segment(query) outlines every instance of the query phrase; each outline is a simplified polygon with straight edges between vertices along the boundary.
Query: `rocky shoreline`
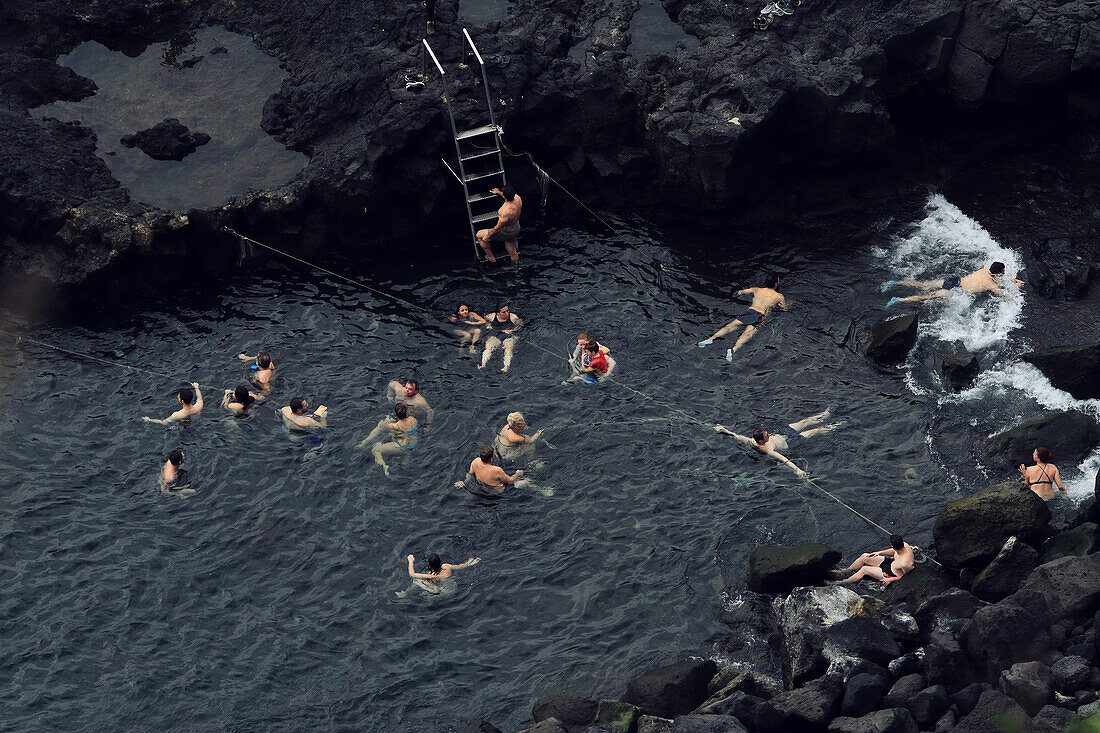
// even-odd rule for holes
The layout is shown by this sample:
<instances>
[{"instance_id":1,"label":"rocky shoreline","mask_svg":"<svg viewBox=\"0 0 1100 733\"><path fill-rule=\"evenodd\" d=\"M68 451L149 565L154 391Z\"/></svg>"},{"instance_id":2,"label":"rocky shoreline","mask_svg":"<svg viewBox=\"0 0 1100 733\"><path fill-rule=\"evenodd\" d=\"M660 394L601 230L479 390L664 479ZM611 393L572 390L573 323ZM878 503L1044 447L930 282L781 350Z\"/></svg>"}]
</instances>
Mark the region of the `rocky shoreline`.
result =
<instances>
[{"instance_id":1,"label":"rocky shoreline","mask_svg":"<svg viewBox=\"0 0 1100 733\"><path fill-rule=\"evenodd\" d=\"M749 561L749 590L727 588L722 620L757 641L720 669L715 660L692 658L658 666L628 681L618 699L592 699L563 693L541 698L533 704L531 733L775 733L826 731L830 733L903 733L994 730L1062 733L1075 721L1093 718L1100 712L1100 523L1100 476L1095 495L1056 521L1045 503L1019 482L999 484L947 504L934 527L934 560L928 554L915 570L878 593L861 586L821 586L841 554L817 543L793 547L757 547ZM475 720L460 733L500 733L489 721Z\"/></svg>"},{"instance_id":2,"label":"rocky shoreline","mask_svg":"<svg viewBox=\"0 0 1100 733\"><path fill-rule=\"evenodd\" d=\"M9 133L0 143L0 267L7 281L70 284L137 271L152 258L178 259L197 254L213 262L233 262L234 242L220 229L225 223L255 236L288 241L298 253L325 247L361 247L365 230L383 237L447 231L462 239L460 202L438 160L451 144L434 80L422 95L404 90L404 76L423 67L417 44L424 31L424 7L404 0L277 5L251 0L228 4L205 0L146 2L123 0L74 5L56 0L30 0L5 8L0 33L0 122ZM1050 6L1037 0L921 0L905 3L809 3L762 34L750 29L760 3L713 0L667 0L663 8L699 44L638 58L630 51L637 0L540 0L514 5L507 19L473 30L490 65L490 78L509 146L530 151L549 171L594 204L761 219L833 211L890 195L940 165L933 179L979 154L1051 135L1080 141L1080 151L1093 150L1100 98L1093 83L1100 68L1100 10L1085 0ZM31 116L28 110L52 100L81 98L95 87L54 60L89 38L122 49L181 34L214 24L248 35L282 62L289 75L264 108L262 127L282 143L309 156L305 170L284 186L250 193L212 209L166 212L133 199L96 155L96 135L89 128ZM433 44L451 65L458 60L460 21L457 0L439 2ZM520 187L534 183L531 169L517 166ZM476 91L458 86L455 97Z\"/></svg>"}]
</instances>

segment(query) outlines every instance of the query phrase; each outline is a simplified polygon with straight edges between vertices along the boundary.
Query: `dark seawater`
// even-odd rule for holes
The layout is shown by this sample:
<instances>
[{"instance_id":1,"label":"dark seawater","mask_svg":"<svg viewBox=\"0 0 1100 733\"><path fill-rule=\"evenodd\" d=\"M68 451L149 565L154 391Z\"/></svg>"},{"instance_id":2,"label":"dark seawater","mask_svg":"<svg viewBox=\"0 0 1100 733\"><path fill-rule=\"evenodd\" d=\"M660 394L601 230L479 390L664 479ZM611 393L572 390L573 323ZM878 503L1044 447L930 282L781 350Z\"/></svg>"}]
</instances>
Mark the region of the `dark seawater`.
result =
<instances>
[{"instance_id":1,"label":"dark seawater","mask_svg":"<svg viewBox=\"0 0 1100 733\"><path fill-rule=\"evenodd\" d=\"M674 53L678 47L691 51L699 45L699 39L689 34L678 24L671 19L660 0L640 0L639 7L631 19L630 24L631 40L627 51L636 58L641 60L650 55L658 53Z\"/></svg>"},{"instance_id":2,"label":"dark seawater","mask_svg":"<svg viewBox=\"0 0 1100 733\"><path fill-rule=\"evenodd\" d=\"M390 262L327 258L325 264L434 311L430 317L295 265L251 263L227 281L172 295L132 316L101 315L80 326L40 327L27 336L163 373L163 378L77 359L5 338L0 346L0 474L5 477L0 517L0 701L14 730L453 730L480 716L509 731L524 727L534 696L559 692L616 697L631 674L678 654L711 654L722 588L743 583L745 558L756 543L826 542L850 555L884 546L880 533L791 474L693 421L720 422L741 432L800 419L836 400L847 426L790 452L826 488L916 544L928 545L934 514L961 488L944 476L960 472L966 489L987 476L929 428L944 423L979 432L1003 415L1038 409L1033 397L1006 388L972 400L944 397L926 361L884 370L840 345L853 318L884 312L879 283L900 269L936 264L913 253L956 251L949 267L989 254L964 248L978 226L944 201L919 197L883 219L783 230L662 232L640 220L621 221L614 237L592 227L533 230L523 238L523 269L489 277L424 244L425 256ZM500 501L481 500L451 486L515 409L555 447L540 446L526 468L542 491L516 490ZM388 380L415 374L438 416L415 452L394 460L389 480L357 444L390 408L382 394ZM499 372L499 355L482 373L443 318L459 299L485 314L503 297L528 324L509 375ZM772 318L730 365L722 341L703 351L694 344L740 311L723 279L748 285L774 267L794 308ZM220 390L243 382L247 372L235 354L269 348L279 369L272 399L245 421L218 408ZM612 346L622 385L562 386L567 367L533 343L563 355L583 328ZM287 440L274 411L297 394L330 407L330 431L319 451ZM479 555L481 564L458 573L455 594L436 597L409 586L404 557L434 551L453 562ZM194 424L177 430L141 423L140 415L166 416L173 408L171 390L192 378L204 386L208 407ZM169 450L183 447L195 495L161 494L155 478ZM989 332L948 305L929 324ZM1004 331L982 353L998 354L1015 327L1010 314L990 317Z\"/></svg>"}]
</instances>

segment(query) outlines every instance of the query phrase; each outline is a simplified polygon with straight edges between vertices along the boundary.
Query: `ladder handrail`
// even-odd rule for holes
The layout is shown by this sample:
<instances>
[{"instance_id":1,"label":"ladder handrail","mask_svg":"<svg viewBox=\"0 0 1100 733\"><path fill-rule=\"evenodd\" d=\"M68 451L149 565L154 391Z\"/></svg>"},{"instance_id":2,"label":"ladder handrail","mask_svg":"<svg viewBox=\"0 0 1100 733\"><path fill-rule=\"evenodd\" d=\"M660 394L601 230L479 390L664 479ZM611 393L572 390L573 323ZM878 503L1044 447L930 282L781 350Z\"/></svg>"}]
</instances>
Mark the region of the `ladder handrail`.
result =
<instances>
[{"instance_id":1,"label":"ladder handrail","mask_svg":"<svg viewBox=\"0 0 1100 733\"><path fill-rule=\"evenodd\" d=\"M434 52L431 48L426 39L422 39L422 43L431 57L433 61L441 76L445 76L445 72Z\"/></svg>"}]
</instances>

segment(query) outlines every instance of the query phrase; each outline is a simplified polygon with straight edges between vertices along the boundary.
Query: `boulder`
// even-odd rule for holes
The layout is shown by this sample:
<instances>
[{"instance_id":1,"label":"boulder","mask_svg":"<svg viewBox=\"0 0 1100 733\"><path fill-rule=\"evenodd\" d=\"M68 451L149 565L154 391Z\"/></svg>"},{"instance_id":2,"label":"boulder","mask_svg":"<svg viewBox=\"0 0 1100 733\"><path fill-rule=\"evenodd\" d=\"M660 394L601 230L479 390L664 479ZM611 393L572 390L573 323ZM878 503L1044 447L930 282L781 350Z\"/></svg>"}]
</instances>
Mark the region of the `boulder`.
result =
<instances>
[{"instance_id":1,"label":"boulder","mask_svg":"<svg viewBox=\"0 0 1100 733\"><path fill-rule=\"evenodd\" d=\"M478 720L473 722L472 722L460 730L459 733L502 733L500 730L485 720Z\"/></svg>"},{"instance_id":2,"label":"boulder","mask_svg":"<svg viewBox=\"0 0 1100 733\"><path fill-rule=\"evenodd\" d=\"M668 718L691 712L707 699L707 685L717 672L717 664L712 660L686 660L676 663L659 667L629 681L626 691L622 696L622 701L637 706L645 714Z\"/></svg>"},{"instance_id":3,"label":"boulder","mask_svg":"<svg viewBox=\"0 0 1100 733\"><path fill-rule=\"evenodd\" d=\"M986 438L975 438L975 445L990 465L999 472L1008 473L1017 471L1019 464L1031 465L1034 448L1041 446L1048 448L1052 453L1056 463L1064 465L1075 465L1085 458L1100 442L1100 428L1093 417L1074 411L1048 413Z\"/></svg>"},{"instance_id":4,"label":"boulder","mask_svg":"<svg viewBox=\"0 0 1100 733\"><path fill-rule=\"evenodd\" d=\"M835 585L818 588L799 588L794 590L783 603L779 614L784 654L784 676L788 685L795 686L822 673L825 668L825 660L822 654L826 629L834 624L861 613L866 613L864 600L850 589Z\"/></svg>"},{"instance_id":5,"label":"boulder","mask_svg":"<svg viewBox=\"0 0 1100 733\"><path fill-rule=\"evenodd\" d=\"M957 634L981 607L986 605L971 593L958 588L951 588L945 592L932 596L921 602L914 614L921 631L922 636L927 640L932 633Z\"/></svg>"},{"instance_id":6,"label":"boulder","mask_svg":"<svg viewBox=\"0 0 1100 733\"><path fill-rule=\"evenodd\" d=\"M1034 261L1028 268L1027 282L1029 287L1047 298L1079 299L1085 297L1093 273L1089 261L1084 258L1079 247L1075 247L1069 239L1061 238L1054 238L1031 243L1031 255Z\"/></svg>"},{"instance_id":7,"label":"boulder","mask_svg":"<svg viewBox=\"0 0 1100 733\"><path fill-rule=\"evenodd\" d=\"M904 706L909 710L917 724L923 729L930 727L947 711L949 703L946 688L942 685L934 685L925 688L909 699Z\"/></svg>"},{"instance_id":8,"label":"boulder","mask_svg":"<svg viewBox=\"0 0 1100 733\"><path fill-rule=\"evenodd\" d=\"M1039 552L1016 537L1010 537L993 560L975 579L971 587L973 594L983 600L991 602L998 601L1014 593L1028 576L1040 563Z\"/></svg>"},{"instance_id":9,"label":"boulder","mask_svg":"<svg viewBox=\"0 0 1100 733\"><path fill-rule=\"evenodd\" d=\"M958 717L954 709L949 708L936 723L933 729L934 733L950 733L954 728L957 721Z\"/></svg>"},{"instance_id":10,"label":"boulder","mask_svg":"<svg viewBox=\"0 0 1100 733\"><path fill-rule=\"evenodd\" d=\"M889 708L858 717L838 717L829 724L828 733L918 733L918 728L908 710L904 708Z\"/></svg>"},{"instance_id":11,"label":"boulder","mask_svg":"<svg viewBox=\"0 0 1100 733\"><path fill-rule=\"evenodd\" d=\"M982 694L994 688L988 682L980 682L971 684L953 694L949 695L949 701L951 705L958 709L960 716L964 716L973 710L977 704Z\"/></svg>"},{"instance_id":12,"label":"boulder","mask_svg":"<svg viewBox=\"0 0 1100 733\"><path fill-rule=\"evenodd\" d=\"M718 619L728 627L728 632L721 634L713 640L715 654L732 659L752 668L757 673L781 679L783 675L782 652L778 620L772 596L740 589L727 588L724 593ZM715 687L718 675L710 684L712 693L725 684Z\"/></svg>"},{"instance_id":13,"label":"boulder","mask_svg":"<svg viewBox=\"0 0 1100 733\"><path fill-rule=\"evenodd\" d=\"M910 647L918 645L921 639L920 629L915 617L905 609L897 607L891 607L886 610L881 620L883 627L904 647Z\"/></svg>"},{"instance_id":14,"label":"boulder","mask_svg":"<svg viewBox=\"0 0 1100 733\"><path fill-rule=\"evenodd\" d=\"M943 383L952 391L960 391L969 387L980 371L980 366L977 358L966 349L962 342L958 340L941 344L936 353L936 358Z\"/></svg>"},{"instance_id":15,"label":"boulder","mask_svg":"<svg viewBox=\"0 0 1100 733\"><path fill-rule=\"evenodd\" d=\"M1000 691L1012 698L1027 712L1029 717L1038 713L1041 708L1049 702L1053 691L1052 674L1050 668L1038 661L1016 663L1012 667L1002 672L998 685Z\"/></svg>"},{"instance_id":16,"label":"boulder","mask_svg":"<svg viewBox=\"0 0 1100 733\"><path fill-rule=\"evenodd\" d=\"M991 733L995 731L1019 731L1026 733L1030 725L1030 718L1016 702L997 690L988 690L982 693L973 709L956 724L953 733Z\"/></svg>"},{"instance_id":17,"label":"boulder","mask_svg":"<svg viewBox=\"0 0 1100 733\"><path fill-rule=\"evenodd\" d=\"M884 705L891 707L905 707L908 700L915 695L926 686L925 678L920 673L914 673L903 677L897 680L887 693L884 699Z\"/></svg>"},{"instance_id":18,"label":"boulder","mask_svg":"<svg viewBox=\"0 0 1100 733\"><path fill-rule=\"evenodd\" d=\"M1051 667L1052 678L1055 689L1066 694L1071 695L1087 687L1089 683L1091 672L1091 664L1086 658L1079 656L1064 656Z\"/></svg>"},{"instance_id":19,"label":"boulder","mask_svg":"<svg viewBox=\"0 0 1100 733\"><path fill-rule=\"evenodd\" d=\"M846 677L864 661L885 667L892 660L903 652L893 636L878 619L862 616L854 616L838 622L824 630L822 654L828 665L828 673Z\"/></svg>"},{"instance_id":20,"label":"boulder","mask_svg":"<svg viewBox=\"0 0 1100 733\"><path fill-rule=\"evenodd\" d=\"M147 155L156 160L168 160L181 161L201 146L210 142L210 136L204 133L193 133L177 119L169 118L151 127L120 139L120 143L126 147L138 147Z\"/></svg>"},{"instance_id":21,"label":"boulder","mask_svg":"<svg viewBox=\"0 0 1100 733\"><path fill-rule=\"evenodd\" d=\"M742 720L750 721L754 720L756 707L765 700L760 697L741 691L734 691L721 698L714 696L692 713L703 715L730 715Z\"/></svg>"},{"instance_id":22,"label":"boulder","mask_svg":"<svg viewBox=\"0 0 1100 733\"><path fill-rule=\"evenodd\" d=\"M754 727L756 733L788 733L793 730L816 730L824 728L834 716L844 687L838 678L827 676L813 681L801 688L789 691L757 706Z\"/></svg>"},{"instance_id":23,"label":"boulder","mask_svg":"<svg viewBox=\"0 0 1100 733\"><path fill-rule=\"evenodd\" d=\"M1094 553L1100 545L1100 537L1098 537L1098 525L1091 522L1086 522L1076 526L1056 533L1043 545L1042 558L1043 563L1063 557L1080 557Z\"/></svg>"},{"instance_id":24,"label":"boulder","mask_svg":"<svg viewBox=\"0 0 1100 733\"><path fill-rule=\"evenodd\" d=\"M841 553L820 543L807 543L791 547L786 546L756 545L749 557L748 587L753 591L764 593L785 594L797 587L822 585L828 571L842 559Z\"/></svg>"},{"instance_id":25,"label":"boulder","mask_svg":"<svg viewBox=\"0 0 1100 733\"><path fill-rule=\"evenodd\" d=\"M1032 733L1065 733L1070 723L1074 721L1076 717L1072 711L1053 705L1045 705L1032 720Z\"/></svg>"},{"instance_id":26,"label":"boulder","mask_svg":"<svg viewBox=\"0 0 1100 733\"><path fill-rule=\"evenodd\" d=\"M540 722L535 725L520 732L521 733L569 733L569 730L558 720L554 718L550 718ZM620 733L628 733L626 730Z\"/></svg>"},{"instance_id":27,"label":"boulder","mask_svg":"<svg viewBox=\"0 0 1100 733\"><path fill-rule=\"evenodd\" d=\"M1076 711L1076 717L1083 720L1091 718L1096 715L1100 714L1100 701L1096 701L1080 706Z\"/></svg>"},{"instance_id":28,"label":"boulder","mask_svg":"<svg viewBox=\"0 0 1100 733\"><path fill-rule=\"evenodd\" d=\"M842 715L857 718L875 710L885 690L885 686L883 678L877 675L862 673L853 676L846 682L841 704L840 711Z\"/></svg>"},{"instance_id":29,"label":"boulder","mask_svg":"<svg viewBox=\"0 0 1100 733\"><path fill-rule=\"evenodd\" d=\"M638 720L636 733L671 733L673 721L671 720L654 716L643 715Z\"/></svg>"},{"instance_id":30,"label":"boulder","mask_svg":"<svg viewBox=\"0 0 1100 733\"><path fill-rule=\"evenodd\" d=\"M888 670L890 674L895 680L907 675L917 673L921 671L921 667L924 656L924 649L922 648L910 653L906 654L890 662L888 666Z\"/></svg>"},{"instance_id":31,"label":"boulder","mask_svg":"<svg viewBox=\"0 0 1100 733\"><path fill-rule=\"evenodd\" d=\"M881 594L882 601L889 605L896 605L904 602L911 608L916 608L926 599L944 592L953 587L951 580L943 570L929 563L919 565L912 571L906 574L903 579L889 584Z\"/></svg>"},{"instance_id":32,"label":"boulder","mask_svg":"<svg viewBox=\"0 0 1100 733\"><path fill-rule=\"evenodd\" d=\"M996 556L1009 538L1015 536L1029 543L1037 543L1046 537L1051 513L1043 500L1018 482L1004 482L948 503L940 513L932 529L939 562L952 567L979 566L988 562Z\"/></svg>"},{"instance_id":33,"label":"boulder","mask_svg":"<svg viewBox=\"0 0 1100 733\"><path fill-rule=\"evenodd\" d=\"M857 340L857 346L860 352L873 361L882 364L897 364L905 360L916 342L918 327L918 315L912 314L890 318L875 324L861 334Z\"/></svg>"},{"instance_id":34,"label":"boulder","mask_svg":"<svg viewBox=\"0 0 1100 733\"><path fill-rule=\"evenodd\" d=\"M934 632L923 648L923 654L921 662L921 669L926 679L944 684L949 691L959 690L976 681L977 675L966 652L955 635L942 632Z\"/></svg>"},{"instance_id":35,"label":"boulder","mask_svg":"<svg viewBox=\"0 0 1100 733\"><path fill-rule=\"evenodd\" d=\"M1036 366L1050 381L1053 386L1070 394L1078 400L1100 398L1100 343L1082 345L1068 346L1032 352L1023 355L1023 360ZM1042 444L1051 449L1058 458L1060 453L1049 445Z\"/></svg>"},{"instance_id":36,"label":"boulder","mask_svg":"<svg viewBox=\"0 0 1100 733\"><path fill-rule=\"evenodd\" d=\"M1035 569L1023 583L1017 595L1026 590L1036 591L1045 599L1051 620L1073 619L1079 622L1094 613L1100 600L1100 553L1083 557L1065 557L1041 565Z\"/></svg>"},{"instance_id":37,"label":"boulder","mask_svg":"<svg viewBox=\"0 0 1100 733\"><path fill-rule=\"evenodd\" d=\"M567 726L585 726L595 720L598 705L596 701L572 695L556 695L541 698L534 703L532 710L533 719L537 722L551 718L555 718Z\"/></svg>"},{"instance_id":38,"label":"boulder","mask_svg":"<svg viewBox=\"0 0 1100 733\"><path fill-rule=\"evenodd\" d=\"M600 699L598 703L596 721L596 725L609 733L634 733L638 719L642 712L638 707L618 700Z\"/></svg>"},{"instance_id":39,"label":"boulder","mask_svg":"<svg viewBox=\"0 0 1100 733\"><path fill-rule=\"evenodd\" d=\"M1049 638L1044 631L1050 620L1047 604L1042 593L1022 588L1018 592L1003 600L979 609L960 636L961 643L976 670L986 679L997 679L1002 671L1017 662L1037 659L1046 651Z\"/></svg>"},{"instance_id":40,"label":"boulder","mask_svg":"<svg viewBox=\"0 0 1100 733\"><path fill-rule=\"evenodd\" d=\"M720 670L708 684L708 698L704 705L709 704L738 691L768 699L784 691L782 683L768 675L762 674L754 670L742 670L732 667L728 667Z\"/></svg>"},{"instance_id":41,"label":"boulder","mask_svg":"<svg viewBox=\"0 0 1100 733\"><path fill-rule=\"evenodd\" d=\"M686 715L675 718L670 733L747 733L746 729L736 717L725 715Z\"/></svg>"}]
</instances>

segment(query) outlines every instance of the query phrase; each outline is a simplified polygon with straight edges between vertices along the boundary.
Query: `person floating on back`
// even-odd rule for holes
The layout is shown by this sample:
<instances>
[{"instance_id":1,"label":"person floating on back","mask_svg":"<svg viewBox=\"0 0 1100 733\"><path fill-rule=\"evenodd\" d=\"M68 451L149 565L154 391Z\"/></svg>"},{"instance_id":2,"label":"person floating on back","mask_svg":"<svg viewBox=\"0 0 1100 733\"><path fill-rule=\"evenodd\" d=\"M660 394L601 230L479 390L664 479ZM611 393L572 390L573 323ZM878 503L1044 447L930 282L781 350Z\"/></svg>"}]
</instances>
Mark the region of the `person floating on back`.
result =
<instances>
[{"instance_id":1,"label":"person floating on back","mask_svg":"<svg viewBox=\"0 0 1100 733\"><path fill-rule=\"evenodd\" d=\"M299 432L308 432L327 427L327 408L322 405L311 415L307 414L308 404L304 398L296 397L290 400L289 406L285 406L280 409L280 414L287 429Z\"/></svg>"},{"instance_id":2,"label":"person floating on back","mask_svg":"<svg viewBox=\"0 0 1100 733\"><path fill-rule=\"evenodd\" d=\"M255 357L242 353L237 356L243 361L253 361L255 362L251 367L254 373L252 376L252 381L261 391L265 396L270 390L270 384L275 372L275 367L269 355L266 351L260 351Z\"/></svg>"},{"instance_id":3,"label":"person floating on back","mask_svg":"<svg viewBox=\"0 0 1100 733\"><path fill-rule=\"evenodd\" d=\"M699 348L703 348L712 344L714 340L743 327L743 331L732 348L732 352L736 352L748 342L762 325L770 311L778 305L782 310L790 310L785 297L776 290L779 280L777 275L772 274L767 276L763 287L751 287L737 291L737 295L750 294L754 297L752 303L743 313L720 329L712 336L698 343Z\"/></svg>"},{"instance_id":4,"label":"person floating on back","mask_svg":"<svg viewBox=\"0 0 1100 733\"><path fill-rule=\"evenodd\" d=\"M884 585L895 581L914 569L915 563L913 551L910 545L904 542L900 535L892 534L890 538L891 548L873 553L865 553L848 567L846 571L857 571L846 579L828 581L828 584L854 583L867 577L883 581Z\"/></svg>"},{"instance_id":5,"label":"person floating on back","mask_svg":"<svg viewBox=\"0 0 1100 733\"><path fill-rule=\"evenodd\" d=\"M503 189L497 188L491 189L490 193L502 196L506 200L498 211L498 220L492 229L482 229L475 234L478 242L484 251L489 262L496 262L492 249L492 244L503 241L511 262L517 262L519 258L518 251L518 239L521 229L519 221L523 203L522 199L511 185L505 185Z\"/></svg>"},{"instance_id":6,"label":"person floating on back","mask_svg":"<svg viewBox=\"0 0 1100 733\"><path fill-rule=\"evenodd\" d=\"M755 429L751 438L733 432L718 423L714 427L715 431L731 436L761 453L770 457L791 469L800 479L809 475L780 452L797 447L804 439L829 432L839 427L840 423L817 427L830 418L833 407L829 406L826 410L797 422L790 424L781 430L780 434L771 434L762 428Z\"/></svg>"},{"instance_id":7,"label":"person floating on back","mask_svg":"<svg viewBox=\"0 0 1100 733\"><path fill-rule=\"evenodd\" d=\"M493 463L494 455L494 449L491 445L483 448L478 457L472 461L464 481L455 482L455 486L459 488L470 488L488 490L492 493L502 493L506 485L513 485L520 487L526 485L520 480L524 473L522 469L509 476L505 470Z\"/></svg>"},{"instance_id":8,"label":"person floating on back","mask_svg":"<svg viewBox=\"0 0 1100 733\"><path fill-rule=\"evenodd\" d=\"M479 369L485 369L495 349L499 346L503 346L503 361L502 372L508 372L512 361L515 344L515 333L523 327L523 321L515 314L511 312L508 304L502 303L490 318L486 328L500 332L502 336L492 335L486 340L485 347Z\"/></svg>"},{"instance_id":9,"label":"person floating on back","mask_svg":"<svg viewBox=\"0 0 1100 733\"><path fill-rule=\"evenodd\" d=\"M931 291L905 297L892 297L887 304L888 307L901 302L913 302L925 300L943 298L949 295L952 290L959 289L972 294L990 291L996 295L1004 295L1002 279L1005 273L1005 264L1000 262L992 262L988 269L982 268L962 277L954 276L940 279L924 281L912 280L889 280L883 284L882 291L884 292L896 286L902 286L923 291ZM1024 282L1013 278L1014 285L1023 286Z\"/></svg>"},{"instance_id":10,"label":"person floating on back","mask_svg":"<svg viewBox=\"0 0 1100 733\"><path fill-rule=\"evenodd\" d=\"M204 405L203 398L197 382L191 382L192 387L177 389L177 400L182 407L165 419L157 419L143 416L142 421L166 425L188 420L201 412Z\"/></svg>"},{"instance_id":11,"label":"person floating on back","mask_svg":"<svg viewBox=\"0 0 1100 733\"><path fill-rule=\"evenodd\" d=\"M1059 469L1052 463L1053 457L1050 451L1044 447L1038 447L1032 452L1035 465L1027 467L1022 463L1019 467L1025 485L1045 501L1054 498L1054 486L1057 485L1062 493L1068 493L1061 479Z\"/></svg>"}]
</instances>

